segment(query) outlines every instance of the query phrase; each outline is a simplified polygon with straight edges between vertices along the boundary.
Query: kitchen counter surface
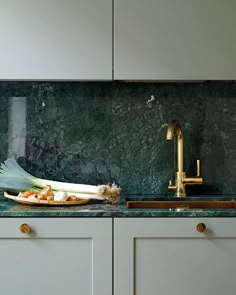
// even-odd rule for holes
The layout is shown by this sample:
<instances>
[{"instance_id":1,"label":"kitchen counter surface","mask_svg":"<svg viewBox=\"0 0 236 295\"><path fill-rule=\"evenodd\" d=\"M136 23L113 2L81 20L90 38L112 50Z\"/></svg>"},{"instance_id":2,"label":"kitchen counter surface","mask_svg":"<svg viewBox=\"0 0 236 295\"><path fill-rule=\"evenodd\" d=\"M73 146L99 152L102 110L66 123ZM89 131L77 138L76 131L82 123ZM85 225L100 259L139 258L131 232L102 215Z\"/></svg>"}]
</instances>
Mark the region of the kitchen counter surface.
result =
<instances>
[{"instance_id":1,"label":"kitchen counter surface","mask_svg":"<svg viewBox=\"0 0 236 295\"><path fill-rule=\"evenodd\" d=\"M126 197L130 200L162 199L163 199L163 196L137 196L133 195L126 196L122 196L119 205L112 205L101 202L92 202L88 204L80 206L48 206L26 205L20 204L5 198L1 193L0 198L0 217L236 217L236 209L183 209L179 210L173 209L128 209L125 204ZM236 200L236 195L228 195L224 196L201 196L187 197L188 200L209 200L209 198L212 200ZM173 200L173 197L166 196L165 200Z\"/></svg>"}]
</instances>

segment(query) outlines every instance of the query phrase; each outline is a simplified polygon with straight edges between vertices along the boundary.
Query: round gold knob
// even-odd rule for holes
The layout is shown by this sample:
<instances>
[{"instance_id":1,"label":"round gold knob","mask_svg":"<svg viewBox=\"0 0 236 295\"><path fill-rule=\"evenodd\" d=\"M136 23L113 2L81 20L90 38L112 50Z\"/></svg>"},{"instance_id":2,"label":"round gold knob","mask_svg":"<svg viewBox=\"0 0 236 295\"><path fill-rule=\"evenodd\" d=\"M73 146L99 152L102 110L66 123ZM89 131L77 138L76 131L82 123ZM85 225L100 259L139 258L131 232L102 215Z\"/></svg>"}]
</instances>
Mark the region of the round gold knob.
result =
<instances>
[{"instance_id":1,"label":"round gold knob","mask_svg":"<svg viewBox=\"0 0 236 295\"><path fill-rule=\"evenodd\" d=\"M199 233L202 233L206 231L206 225L204 223L201 223L197 224L196 228Z\"/></svg>"},{"instance_id":2,"label":"round gold knob","mask_svg":"<svg viewBox=\"0 0 236 295\"><path fill-rule=\"evenodd\" d=\"M22 225L21 223L20 230L22 233L26 234L30 233L31 229L29 225L25 223L23 223Z\"/></svg>"}]
</instances>

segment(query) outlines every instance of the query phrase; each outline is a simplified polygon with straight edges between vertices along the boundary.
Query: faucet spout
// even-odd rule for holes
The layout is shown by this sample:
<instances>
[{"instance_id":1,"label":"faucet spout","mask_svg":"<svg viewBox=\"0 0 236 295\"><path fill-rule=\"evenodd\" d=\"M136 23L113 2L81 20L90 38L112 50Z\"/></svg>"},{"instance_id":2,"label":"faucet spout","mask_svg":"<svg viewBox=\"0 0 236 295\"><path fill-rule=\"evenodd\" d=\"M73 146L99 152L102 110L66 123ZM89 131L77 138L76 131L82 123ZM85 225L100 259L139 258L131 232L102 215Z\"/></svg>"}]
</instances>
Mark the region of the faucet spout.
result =
<instances>
[{"instance_id":1,"label":"faucet spout","mask_svg":"<svg viewBox=\"0 0 236 295\"><path fill-rule=\"evenodd\" d=\"M183 161L184 163L183 156L183 134L182 129L180 123L176 120L172 120L169 125L167 131L166 139L169 140L173 140L174 134L176 130L177 138L177 156L178 172L183 172Z\"/></svg>"},{"instance_id":2,"label":"faucet spout","mask_svg":"<svg viewBox=\"0 0 236 295\"><path fill-rule=\"evenodd\" d=\"M201 161L197 160L197 176L195 177L186 177L186 173L184 171L184 151L183 147L184 145L183 134L182 129L180 123L176 120L172 120L168 126L166 137L167 141L173 140L175 134L176 132L177 138L177 159L178 171L176 172L176 176L175 185L172 185L170 180L168 188L176 191L176 196L179 197L184 197L186 196L186 192L185 187L188 185L200 185L203 183L203 179L200 176L200 162Z\"/></svg>"},{"instance_id":3,"label":"faucet spout","mask_svg":"<svg viewBox=\"0 0 236 295\"><path fill-rule=\"evenodd\" d=\"M182 129L179 122L176 120L172 120L169 124L167 129L167 133L166 138L168 140L173 140L175 129L177 133L177 134L179 137L183 137Z\"/></svg>"}]
</instances>

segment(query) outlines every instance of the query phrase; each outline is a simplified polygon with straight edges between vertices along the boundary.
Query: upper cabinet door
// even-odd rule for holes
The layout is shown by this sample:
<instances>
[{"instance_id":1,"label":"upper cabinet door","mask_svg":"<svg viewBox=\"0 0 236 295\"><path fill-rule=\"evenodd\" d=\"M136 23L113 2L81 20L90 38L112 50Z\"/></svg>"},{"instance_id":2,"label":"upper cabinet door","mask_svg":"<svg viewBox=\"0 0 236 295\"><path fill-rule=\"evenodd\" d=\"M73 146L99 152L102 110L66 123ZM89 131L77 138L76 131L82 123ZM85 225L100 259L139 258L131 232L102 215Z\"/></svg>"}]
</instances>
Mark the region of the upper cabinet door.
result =
<instances>
[{"instance_id":1,"label":"upper cabinet door","mask_svg":"<svg viewBox=\"0 0 236 295\"><path fill-rule=\"evenodd\" d=\"M236 0L230 0L144 0L115 0L115 22L114 26L115 30L114 43L114 79L144 80L236 80L236 64L235 60L236 44L236 36L235 32L236 24Z\"/></svg>"},{"instance_id":2,"label":"upper cabinet door","mask_svg":"<svg viewBox=\"0 0 236 295\"><path fill-rule=\"evenodd\" d=\"M35 1L29 0L0 0L0 33L1 39L0 62L0 80L8 79L12 80L25 79L35 80L37 79L68 80L112 80L112 0L39 0Z\"/></svg>"}]
</instances>

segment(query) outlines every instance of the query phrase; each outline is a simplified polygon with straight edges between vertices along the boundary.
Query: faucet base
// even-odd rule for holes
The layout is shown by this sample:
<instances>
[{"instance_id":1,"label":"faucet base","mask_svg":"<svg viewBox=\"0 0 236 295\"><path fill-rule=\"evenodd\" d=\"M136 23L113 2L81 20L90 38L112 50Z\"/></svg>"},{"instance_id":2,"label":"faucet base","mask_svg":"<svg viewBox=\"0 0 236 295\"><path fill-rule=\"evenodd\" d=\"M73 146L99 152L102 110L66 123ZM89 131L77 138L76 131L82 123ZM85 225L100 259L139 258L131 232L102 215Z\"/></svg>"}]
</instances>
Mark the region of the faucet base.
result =
<instances>
[{"instance_id":1,"label":"faucet base","mask_svg":"<svg viewBox=\"0 0 236 295\"><path fill-rule=\"evenodd\" d=\"M186 176L185 172L176 172L176 196L179 197L186 197L186 190L184 180Z\"/></svg>"},{"instance_id":2,"label":"faucet base","mask_svg":"<svg viewBox=\"0 0 236 295\"><path fill-rule=\"evenodd\" d=\"M186 193L176 193L176 197L181 198L183 198L187 196Z\"/></svg>"},{"instance_id":3,"label":"faucet base","mask_svg":"<svg viewBox=\"0 0 236 295\"><path fill-rule=\"evenodd\" d=\"M181 197L179 198L185 197L187 196L186 191L186 186L189 185L200 185L203 183L203 179L200 177L186 177L186 173L184 172L176 172L175 186L170 184L168 187L168 189L177 191L176 192L176 197Z\"/></svg>"}]
</instances>

